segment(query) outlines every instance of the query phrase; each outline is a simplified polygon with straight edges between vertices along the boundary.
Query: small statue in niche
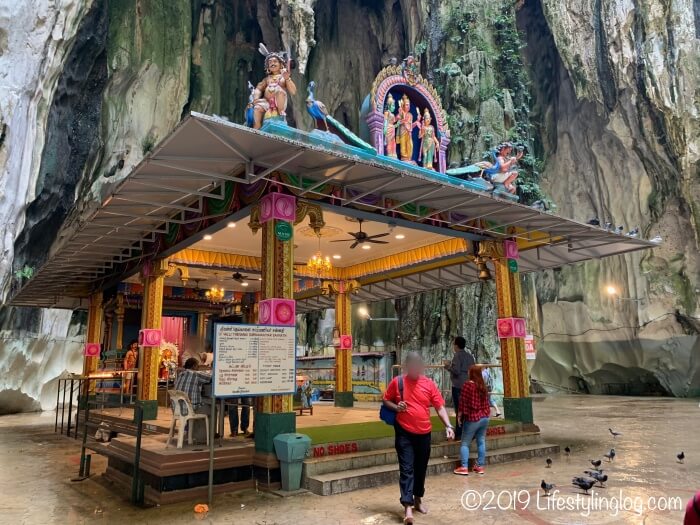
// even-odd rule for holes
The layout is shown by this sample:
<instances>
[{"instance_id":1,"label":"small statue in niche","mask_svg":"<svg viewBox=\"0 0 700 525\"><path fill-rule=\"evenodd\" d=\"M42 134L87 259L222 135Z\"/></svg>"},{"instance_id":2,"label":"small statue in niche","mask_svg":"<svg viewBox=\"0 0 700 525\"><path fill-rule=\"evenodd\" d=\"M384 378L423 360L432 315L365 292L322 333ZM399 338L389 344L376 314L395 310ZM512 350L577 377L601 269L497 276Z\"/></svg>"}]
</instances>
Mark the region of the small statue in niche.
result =
<instances>
[{"instance_id":1,"label":"small statue in niche","mask_svg":"<svg viewBox=\"0 0 700 525\"><path fill-rule=\"evenodd\" d=\"M393 97L390 92L387 98L385 106L384 117L384 125L383 132L385 148L385 153L388 157L397 158L396 147L396 129L399 124L397 116L394 114L395 108L395 102Z\"/></svg>"},{"instance_id":2,"label":"small statue in niche","mask_svg":"<svg viewBox=\"0 0 700 525\"><path fill-rule=\"evenodd\" d=\"M436 136L435 129L431 123L431 117L427 107L424 111L424 115L420 126L419 137L421 141L419 156L419 164L422 160L422 167L433 170L434 166L435 152L439 146L439 142Z\"/></svg>"},{"instance_id":3,"label":"small statue in niche","mask_svg":"<svg viewBox=\"0 0 700 525\"><path fill-rule=\"evenodd\" d=\"M288 98L288 93L292 95L296 94L296 87L290 76L292 64L288 52L285 62L283 53L268 51L262 42L259 46L259 52L265 56L265 67L267 75L256 87L254 91L253 112L253 128L258 129L262 126L263 120L272 117L285 117Z\"/></svg>"},{"instance_id":4,"label":"small statue in niche","mask_svg":"<svg viewBox=\"0 0 700 525\"><path fill-rule=\"evenodd\" d=\"M408 84L412 86L416 84L418 80L420 63L418 61L413 55L409 55L403 60L402 65L402 74L406 80Z\"/></svg>"},{"instance_id":5,"label":"small statue in niche","mask_svg":"<svg viewBox=\"0 0 700 525\"><path fill-rule=\"evenodd\" d=\"M399 104L399 110L397 118L399 122L398 133L398 142L400 149L400 157L402 161L412 163L413 151L413 143L412 132L413 128L420 126L420 114L415 122L411 109L410 101L407 95L404 94Z\"/></svg>"}]
</instances>

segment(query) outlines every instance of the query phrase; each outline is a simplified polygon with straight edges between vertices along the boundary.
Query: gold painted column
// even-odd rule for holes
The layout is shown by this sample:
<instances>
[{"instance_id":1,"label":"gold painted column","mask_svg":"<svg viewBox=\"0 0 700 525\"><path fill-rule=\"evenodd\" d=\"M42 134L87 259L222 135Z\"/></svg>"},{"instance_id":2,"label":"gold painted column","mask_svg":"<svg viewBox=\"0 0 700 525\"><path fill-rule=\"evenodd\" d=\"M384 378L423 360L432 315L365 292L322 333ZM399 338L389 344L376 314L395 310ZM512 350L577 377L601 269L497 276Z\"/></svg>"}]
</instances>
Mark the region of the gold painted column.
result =
<instances>
[{"instance_id":1,"label":"gold painted column","mask_svg":"<svg viewBox=\"0 0 700 525\"><path fill-rule=\"evenodd\" d=\"M157 330L161 329L164 282L164 277L168 270L168 263L167 259L152 261L147 273L142 277L144 287L142 312L141 329L153 329ZM138 389L137 401L144 409L144 420L157 419L157 395L160 353L159 347L141 346L139 354Z\"/></svg>"},{"instance_id":2,"label":"gold painted column","mask_svg":"<svg viewBox=\"0 0 700 525\"><path fill-rule=\"evenodd\" d=\"M355 281L325 282L324 286L335 299L335 321L339 336L339 340L335 342L335 381L334 404L339 407L350 407L354 406L352 374L352 325L351 294L359 288L359 284Z\"/></svg>"},{"instance_id":3,"label":"gold painted column","mask_svg":"<svg viewBox=\"0 0 700 525\"><path fill-rule=\"evenodd\" d=\"M116 332L115 349L120 350L124 348L123 334L124 328L124 322L125 312L124 301L124 297L122 293L118 293L116 299L116 307L115 311L116 319Z\"/></svg>"},{"instance_id":4,"label":"gold painted column","mask_svg":"<svg viewBox=\"0 0 700 525\"><path fill-rule=\"evenodd\" d=\"M202 352L205 348L207 330L209 319L210 314L203 312L198 312L197 327L197 338L200 344Z\"/></svg>"},{"instance_id":5,"label":"gold painted column","mask_svg":"<svg viewBox=\"0 0 700 525\"><path fill-rule=\"evenodd\" d=\"M505 337L500 338L502 372L504 385L504 411L507 419L529 423L533 423L532 400L529 396L529 379L526 362L523 327L521 336ZM498 322L503 322L524 323L520 276L517 270L517 261L509 263L503 243L481 243L480 254L488 255L492 260L495 267L495 273ZM515 332L520 331L513 325Z\"/></svg>"},{"instance_id":6,"label":"gold painted column","mask_svg":"<svg viewBox=\"0 0 700 525\"><path fill-rule=\"evenodd\" d=\"M103 296L102 292L98 292L90 296L89 301L86 336L86 344L101 344L103 324ZM96 370L99 362L99 355L92 357L84 356L83 374L85 377ZM95 382L89 382L90 393L93 394L95 390Z\"/></svg>"}]
</instances>

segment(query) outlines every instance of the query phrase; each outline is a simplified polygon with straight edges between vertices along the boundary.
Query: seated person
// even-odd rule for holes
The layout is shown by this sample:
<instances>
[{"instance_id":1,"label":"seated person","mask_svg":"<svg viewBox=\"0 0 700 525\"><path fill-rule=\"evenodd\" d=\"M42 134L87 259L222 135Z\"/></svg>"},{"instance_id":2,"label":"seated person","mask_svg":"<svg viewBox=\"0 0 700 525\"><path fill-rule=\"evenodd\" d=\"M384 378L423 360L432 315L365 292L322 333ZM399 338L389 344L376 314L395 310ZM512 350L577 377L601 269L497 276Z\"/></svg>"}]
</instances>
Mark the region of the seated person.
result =
<instances>
[{"instance_id":1,"label":"seated person","mask_svg":"<svg viewBox=\"0 0 700 525\"><path fill-rule=\"evenodd\" d=\"M203 404L202 399L202 386L211 383L211 375L206 373L197 371L196 369L199 363L196 358L188 358L184 365L184 369L179 370L174 385L174 389L181 391L187 394L196 413L207 414L210 412L208 406ZM204 423L195 426L193 434L194 440L198 443L206 443L206 437Z\"/></svg>"}]
</instances>

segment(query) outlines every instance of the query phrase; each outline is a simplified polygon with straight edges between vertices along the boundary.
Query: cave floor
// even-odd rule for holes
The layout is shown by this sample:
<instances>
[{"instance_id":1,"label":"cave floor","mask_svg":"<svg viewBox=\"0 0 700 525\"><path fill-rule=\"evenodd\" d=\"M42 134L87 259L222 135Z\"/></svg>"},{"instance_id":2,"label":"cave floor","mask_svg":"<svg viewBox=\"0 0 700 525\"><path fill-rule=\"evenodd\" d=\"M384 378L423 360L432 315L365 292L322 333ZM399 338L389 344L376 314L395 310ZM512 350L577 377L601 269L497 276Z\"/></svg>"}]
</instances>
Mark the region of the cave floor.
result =
<instances>
[{"instance_id":1,"label":"cave floor","mask_svg":"<svg viewBox=\"0 0 700 525\"><path fill-rule=\"evenodd\" d=\"M483 477L457 477L450 474L428 477L426 500L431 514L416 516L416 524L452 524L470 520L486 523L597 523L680 524L685 504L700 486L700 408L697 400L584 396L550 396L535 398L535 416L545 441L572 447L572 456L554 456L552 468L546 468L542 458L491 466ZM130 506L127 495L116 495L100 477L106 459L93 455L92 478L82 482L69 481L78 472L79 443L53 433L54 413L0 416L0 494L0 523L12 524L81 523L185 523L200 521L192 511L195 502L143 509ZM386 486L325 497L308 494L286 498L252 490L217 497L204 523L229 523L259 525L288 524L320 525L341 524L380 525L401 522L397 486ZM599 458L614 445L617 455L614 462L602 465L610 478L605 489L594 489L593 496L577 496L570 479L589 467L589 458ZM538 488L542 479L557 485L558 492L545 499ZM676 454L683 450L687 456L684 464L677 463ZM624 434L614 440L608 431L609 426ZM478 506L479 510L466 510L461 503ZM677 510L658 510L666 506Z\"/></svg>"}]
</instances>

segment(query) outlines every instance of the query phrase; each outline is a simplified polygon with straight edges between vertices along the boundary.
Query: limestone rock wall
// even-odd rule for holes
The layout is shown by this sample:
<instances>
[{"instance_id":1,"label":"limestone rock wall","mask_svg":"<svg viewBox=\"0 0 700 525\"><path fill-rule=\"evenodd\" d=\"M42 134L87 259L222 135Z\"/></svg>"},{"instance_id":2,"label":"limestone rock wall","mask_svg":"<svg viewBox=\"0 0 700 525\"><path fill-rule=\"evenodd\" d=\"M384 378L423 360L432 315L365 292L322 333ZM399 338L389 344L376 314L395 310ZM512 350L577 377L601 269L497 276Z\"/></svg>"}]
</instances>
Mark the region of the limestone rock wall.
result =
<instances>
[{"instance_id":1,"label":"limestone rock wall","mask_svg":"<svg viewBox=\"0 0 700 525\"><path fill-rule=\"evenodd\" d=\"M449 161L453 165L480 159L489 146L507 138L528 146L521 181L524 202L549 197L562 215L584 220L596 215L631 228L639 224L646 238L661 234L665 244L648 254L626 256L526 279L530 325L539 338L540 355L532 374L544 382L597 388L617 382L643 383L680 396L698 392L698 291L700 284L698 162L698 6L691 0L539 0L482 2L475 0L279 0L67 1L0 0L0 234L0 288L4 298L16 269L40 264L50 239L72 208L90 209L191 109L242 121L248 80L259 81L264 67L256 46L262 41L275 50L289 49L297 62L293 76L299 88L289 110L291 124L304 128L312 126L303 104L309 79L317 81L317 95L342 123L359 130L359 109L377 71L393 57L420 55L423 74L434 81L444 101L453 135ZM391 306L401 320L378 338L423 348L432 361L448 356L450 338L463 332L481 359L494 359L498 348L492 333L495 305L491 283L404 299ZM44 338L41 326L59 313L0 308L0 327L6 330L0 353L4 360L31 351L39 338L50 353L54 343L65 349L71 323L62 325L66 333ZM601 295L602 284L617 283L623 296L642 300L617 303ZM36 404L41 396L36 387L9 385L3 388L26 393ZM599 344L605 334L614 333L617 341ZM64 368L78 367L74 353ZM378 334L358 331L357 337L374 338Z\"/></svg>"}]
</instances>

